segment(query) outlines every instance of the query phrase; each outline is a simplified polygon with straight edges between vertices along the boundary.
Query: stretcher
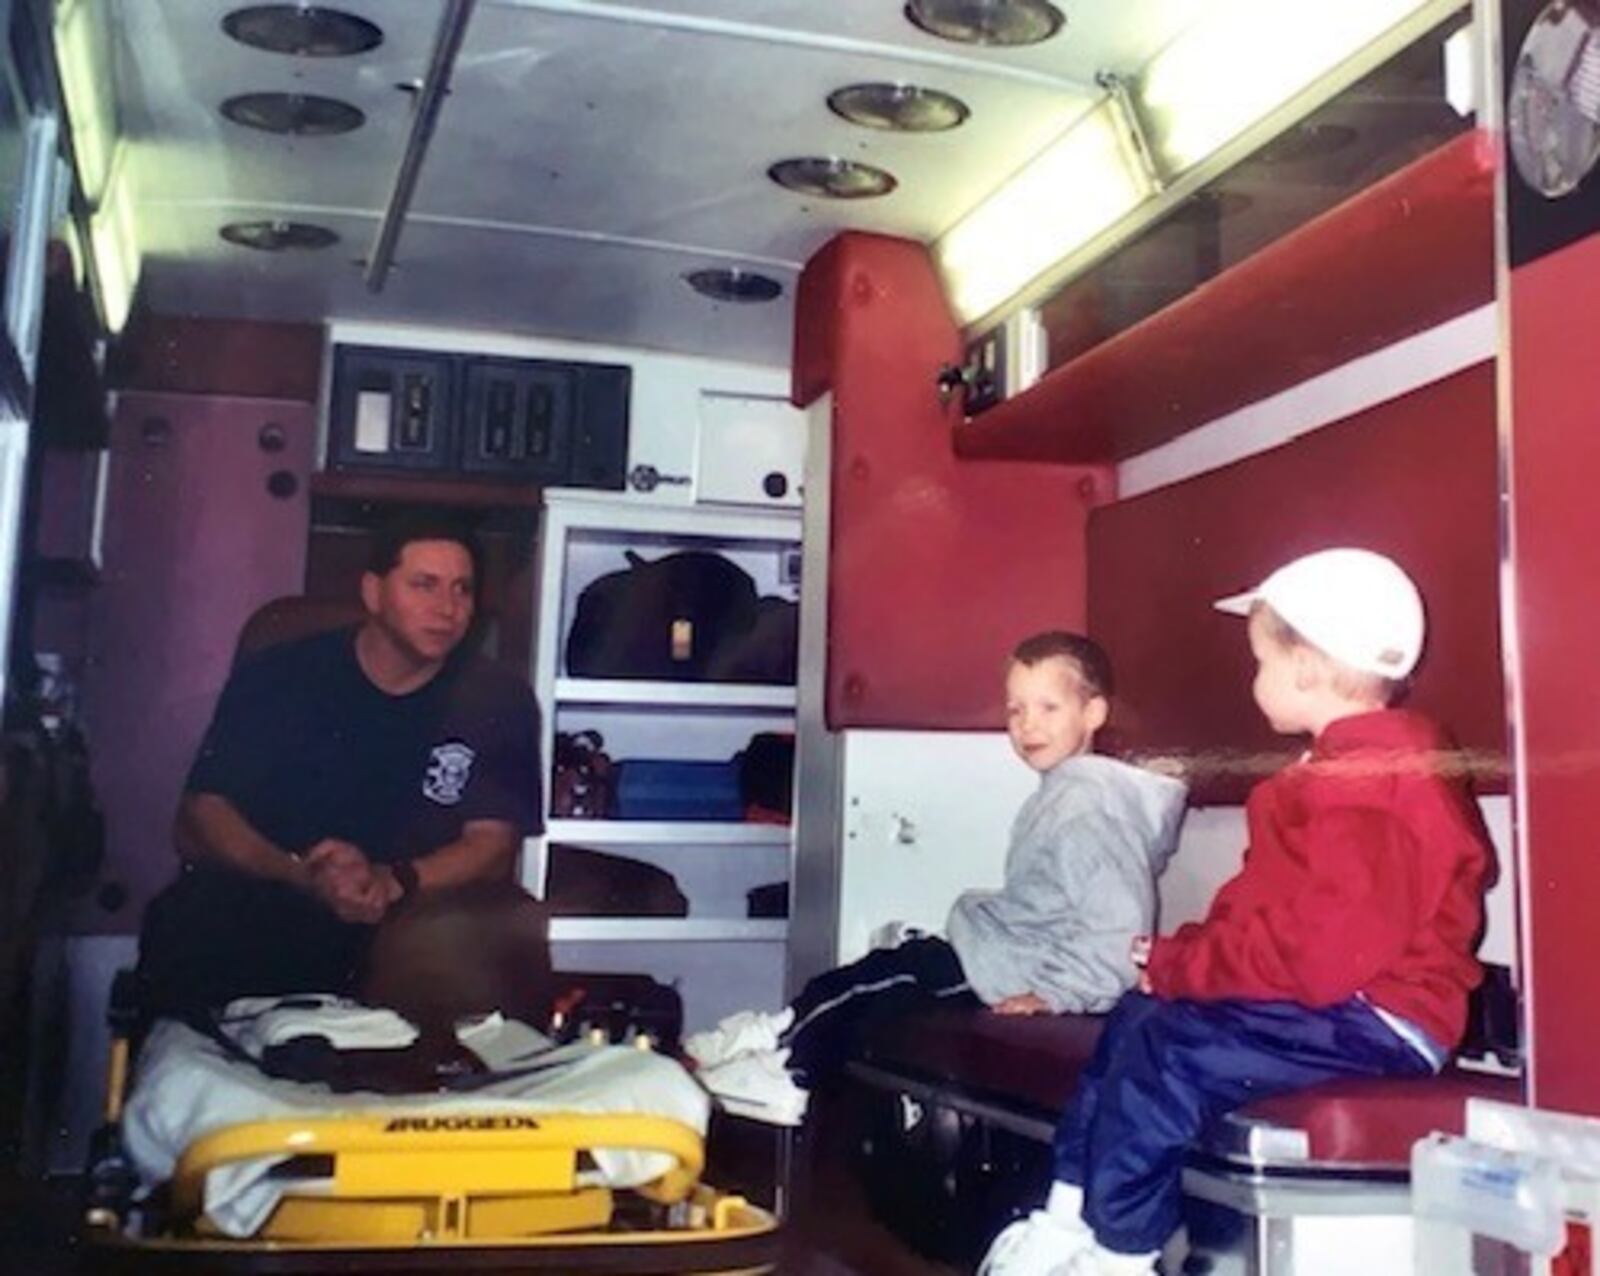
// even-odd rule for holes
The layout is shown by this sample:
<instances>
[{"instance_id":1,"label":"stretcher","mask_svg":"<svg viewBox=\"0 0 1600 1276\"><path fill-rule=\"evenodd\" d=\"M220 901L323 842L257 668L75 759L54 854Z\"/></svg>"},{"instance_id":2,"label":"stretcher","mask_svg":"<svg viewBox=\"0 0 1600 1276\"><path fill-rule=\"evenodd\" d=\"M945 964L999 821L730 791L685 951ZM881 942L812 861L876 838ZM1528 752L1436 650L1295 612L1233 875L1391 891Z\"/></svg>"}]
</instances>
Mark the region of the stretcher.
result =
<instances>
[{"instance_id":1,"label":"stretcher","mask_svg":"<svg viewBox=\"0 0 1600 1276\"><path fill-rule=\"evenodd\" d=\"M136 1084L129 1086L129 1033L114 1037L105 1126L92 1157L85 1240L96 1270L157 1272L486 1271L766 1272L774 1269L777 1225L771 1212L702 1184L706 1097L676 1063L639 1046L580 1041L558 1045L515 1023L469 1038L491 1069L462 1091L409 1094L334 1093L325 1085L265 1076L188 1024L162 1019L140 1044Z\"/></svg>"}]
</instances>

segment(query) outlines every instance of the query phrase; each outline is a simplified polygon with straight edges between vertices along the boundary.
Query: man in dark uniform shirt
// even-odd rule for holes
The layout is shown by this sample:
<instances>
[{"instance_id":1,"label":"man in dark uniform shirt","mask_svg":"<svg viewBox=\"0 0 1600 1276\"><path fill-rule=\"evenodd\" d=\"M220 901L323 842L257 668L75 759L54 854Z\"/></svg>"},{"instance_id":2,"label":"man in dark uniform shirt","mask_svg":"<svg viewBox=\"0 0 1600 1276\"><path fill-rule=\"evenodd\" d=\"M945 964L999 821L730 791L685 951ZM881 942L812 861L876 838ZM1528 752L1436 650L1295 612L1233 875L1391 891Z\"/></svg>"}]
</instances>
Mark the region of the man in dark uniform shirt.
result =
<instances>
[{"instance_id":1,"label":"man in dark uniform shirt","mask_svg":"<svg viewBox=\"0 0 1600 1276\"><path fill-rule=\"evenodd\" d=\"M174 835L186 872L150 909L140 959L157 1005L215 1003L243 994L342 990L349 986L372 926L409 897L467 883L510 879L522 837L539 830L536 705L525 681L462 648L475 611L477 546L447 523L412 517L380 532L360 587L366 617L359 626L275 646L240 665L224 689L180 802Z\"/></svg>"}]
</instances>

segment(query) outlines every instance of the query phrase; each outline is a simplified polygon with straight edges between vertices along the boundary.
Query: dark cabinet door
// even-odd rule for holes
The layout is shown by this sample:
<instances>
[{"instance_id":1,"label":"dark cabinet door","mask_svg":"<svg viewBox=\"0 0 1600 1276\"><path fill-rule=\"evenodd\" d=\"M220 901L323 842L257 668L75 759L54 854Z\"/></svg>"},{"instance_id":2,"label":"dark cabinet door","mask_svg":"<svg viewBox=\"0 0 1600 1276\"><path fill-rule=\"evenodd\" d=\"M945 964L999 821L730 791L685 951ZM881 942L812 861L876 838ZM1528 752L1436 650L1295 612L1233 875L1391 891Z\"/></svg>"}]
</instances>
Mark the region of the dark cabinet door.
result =
<instances>
[{"instance_id":1,"label":"dark cabinet door","mask_svg":"<svg viewBox=\"0 0 1600 1276\"><path fill-rule=\"evenodd\" d=\"M575 372L570 366L524 360L472 359L465 364L464 382L461 461L463 471L553 484L564 483L569 473L575 401Z\"/></svg>"},{"instance_id":2,"label":"dark cabinet door","mask_svg":"<svg viewBox=\"0 0 1600 1276\"><path fill-rule=\"evenodd\" d=\"M446 471L456 465L455 425L457 364L454 356L343 346L337 352L330 408L329 464L333 468L386 469L404 471Z\"/></svg>"},{"instance_id":3,"label":"dark cabinet door","mask_svg":"<svg viewBox=\"0 0 1600 1276\"><path fill-rule=\"evenodd\" d=\"M341 345L335 349L327 465L334 469L461 475L555 486L621 490L626 483L632 371L627 366L447 354Z\"/></svg>"}]
</instances>

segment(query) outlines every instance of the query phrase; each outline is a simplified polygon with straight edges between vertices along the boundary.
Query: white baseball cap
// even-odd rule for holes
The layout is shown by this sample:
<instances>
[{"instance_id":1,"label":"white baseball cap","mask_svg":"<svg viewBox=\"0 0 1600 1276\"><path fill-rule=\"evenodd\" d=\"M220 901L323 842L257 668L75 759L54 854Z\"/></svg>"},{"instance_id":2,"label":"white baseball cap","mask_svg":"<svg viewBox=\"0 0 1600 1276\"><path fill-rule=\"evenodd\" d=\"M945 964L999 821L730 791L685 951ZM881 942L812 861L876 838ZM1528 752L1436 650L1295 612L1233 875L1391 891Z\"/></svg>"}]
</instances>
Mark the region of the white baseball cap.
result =
<instances>
[{"instance_id":1,"label":"white baseball cap","mask_svg":"<svg viewBox=\"0 0 1600 1276\"><path fill-rule=\"evenodd\" d=\"M1306 555L1278 568L1252 590L1216 601L1215 609L1244 617L1258 601L1267 604L1303 637L1331 657L1352 668L1392 679L1402 679L1412 671L1421 655L1426 623L1421 597L1413 582L1397 564L1380 554L1358 548L1333 548Z\"/></svg>"}]
</instances>

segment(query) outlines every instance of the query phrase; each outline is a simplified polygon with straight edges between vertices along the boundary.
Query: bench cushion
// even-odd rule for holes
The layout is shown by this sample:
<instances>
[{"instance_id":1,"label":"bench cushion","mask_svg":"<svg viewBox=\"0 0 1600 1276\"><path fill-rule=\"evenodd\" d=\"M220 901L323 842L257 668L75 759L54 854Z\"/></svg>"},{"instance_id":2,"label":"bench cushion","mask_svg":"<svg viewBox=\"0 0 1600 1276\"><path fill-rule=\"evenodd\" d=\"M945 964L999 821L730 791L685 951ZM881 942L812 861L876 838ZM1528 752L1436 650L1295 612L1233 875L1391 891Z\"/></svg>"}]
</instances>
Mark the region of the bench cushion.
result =
<instances>
[{"instance_id":1,"label":"bench cushion","mask_svg":"<svg viewBox=\"0 0 1600 1276\"><path fill-rule=\"evenodd\" d=\"M966 1093L1011 1102L1020 1108L1058 1115L1073 1094L1080 1071L1091 1058L1104 1023L1103 1016L1003 1016L969 1005L938 1007L879 1025L865 1037L862 1059L883 1069L927 1082L950 1085Z\"/></svg>"},{"instance_id":2,"label":"bench cushion","mask_svg":"<svg viewBox=\"0 0 1600 1276\"><path fill-rule=\"evenodd\" d=\"M1520 1079L1449 1068L1436 1077L1421 1079L1350 1079L1326 1083L1313 1089L1256 1101L1223 1118L1204 1143L1206 1153L1240 1166L1280 1168L1310 1165L1350 1169L1365 1168L1403 1172L1409 1168L1412 1144L1432 1131L1464 1134L1466 1101L1474 1096L1517 1105L1523 1101Z\"/></svg>"},{"instance_id":3,"label":"bench cushion","mask_svg":"<svg viewBox=\"0 0 1600 1276\"><path fill-rule=\"evenodd\" d=\"M1261 1100L1230 1114L1203 1140L1204 1153L1239 1166L1338 1167L1405 1172L1413 1143L1430 1131L1463 1132L1466 1099L1477 1096L1512 1103L1522 1102L1519 1080L1452 1069L1430 1079L1339 1080L1302 1092ZM943 1006L875 1026L863 1042L861 1060L885 1071L1053 1120L1069 1102L1081 1071L1091 1058L1105 1019L1095 1016L1002 1016L969 1005Z\"/></svg>"}]
</instances>

